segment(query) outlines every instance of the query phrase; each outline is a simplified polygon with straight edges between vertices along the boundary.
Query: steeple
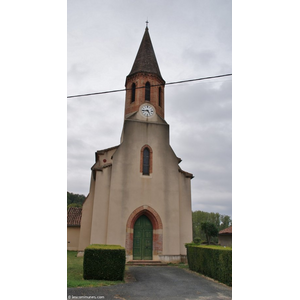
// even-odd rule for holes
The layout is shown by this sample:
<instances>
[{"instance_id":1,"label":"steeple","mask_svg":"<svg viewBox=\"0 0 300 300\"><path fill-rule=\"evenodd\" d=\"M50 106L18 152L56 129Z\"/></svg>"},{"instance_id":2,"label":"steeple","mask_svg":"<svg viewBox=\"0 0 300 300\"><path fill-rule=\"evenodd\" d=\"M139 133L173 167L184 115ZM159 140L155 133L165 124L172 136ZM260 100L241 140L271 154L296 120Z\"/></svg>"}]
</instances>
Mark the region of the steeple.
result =
<instances>
[{"instance_id":1,"label":"steeple","mask_svg":"<svg viewBox=\"0 0 300 300\"><path fill-rule=\"evenodd\" d=\"M140 72L153 74L158 76L162 79L163 79L161 75L152 44L150 37L149 32L148 26L146 26L144 35L142 40L137 54L132 68L128 76L128 77L135 74Z\"/></svg>"},{"instance_id":2,"label":"steeple","mask_svg":"<svg viewBox=\"0 0 300 300\"><path fill-rule=\"evenodd\" d=\"M149 33L148 25L146 21L146 28L138 51L130 73L126 78L125 86L126 88L125 111L125 118L130 117L132 113L138 112L141 106L146 103L151 106L153 110L155 109L157 115L164 119L164 92L165 82L161 75L152 44ZM148 122L148 119L144 120Z\"/></svg>"}]
</instances>

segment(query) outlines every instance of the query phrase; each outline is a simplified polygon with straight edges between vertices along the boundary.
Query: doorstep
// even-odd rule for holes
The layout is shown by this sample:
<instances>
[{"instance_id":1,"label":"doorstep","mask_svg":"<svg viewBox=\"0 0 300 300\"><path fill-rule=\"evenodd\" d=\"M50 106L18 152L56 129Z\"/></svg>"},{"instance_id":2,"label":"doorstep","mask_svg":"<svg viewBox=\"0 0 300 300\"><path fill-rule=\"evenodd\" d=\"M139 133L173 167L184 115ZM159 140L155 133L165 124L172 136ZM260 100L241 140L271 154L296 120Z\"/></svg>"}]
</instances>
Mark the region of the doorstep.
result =
<instances>
[{"instance_id":1,"label":"doorstep","mask_svg":"<svg viewBox=\"0 0 300 300\"><path fill-rule=\"evenodd\" d=\"M169 264L165 263L160 262L162 261L149 260L131 260L126 263L127 266L166 266Z\"/></svg>"}]
</instances>

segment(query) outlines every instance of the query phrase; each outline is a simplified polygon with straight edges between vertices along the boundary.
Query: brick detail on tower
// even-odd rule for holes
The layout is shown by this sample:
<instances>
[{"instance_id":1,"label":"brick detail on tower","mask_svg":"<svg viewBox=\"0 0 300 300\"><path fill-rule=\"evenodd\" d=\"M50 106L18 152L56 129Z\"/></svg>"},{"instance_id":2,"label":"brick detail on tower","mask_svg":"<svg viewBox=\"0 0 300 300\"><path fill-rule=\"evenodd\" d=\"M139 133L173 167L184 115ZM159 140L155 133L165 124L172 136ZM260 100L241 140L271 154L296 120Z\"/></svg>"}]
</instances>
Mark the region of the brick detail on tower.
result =
<instances>
[{"instance_id":1,"label":"brick detail on tower","mask_svg":"<svg viewBox=\"0 0 300 300\"><path fill-rule=\"evenodd\" d=\"M132 68L131 71L127 77L125 85L126 89L125 114L125 118L132 113L138 111L140 106L144 103L148 103L152 104L155 108L157 113L160 117L164 119L164 92L165 82L161 75L152 44L149 33L148 28L146 28L143 38ZM148 81L150 84L150 101L145 100L145 86ZM134 101L132 101L132 86L133 82L135 85L135 94Z\"/></svg>"}]
</instances>

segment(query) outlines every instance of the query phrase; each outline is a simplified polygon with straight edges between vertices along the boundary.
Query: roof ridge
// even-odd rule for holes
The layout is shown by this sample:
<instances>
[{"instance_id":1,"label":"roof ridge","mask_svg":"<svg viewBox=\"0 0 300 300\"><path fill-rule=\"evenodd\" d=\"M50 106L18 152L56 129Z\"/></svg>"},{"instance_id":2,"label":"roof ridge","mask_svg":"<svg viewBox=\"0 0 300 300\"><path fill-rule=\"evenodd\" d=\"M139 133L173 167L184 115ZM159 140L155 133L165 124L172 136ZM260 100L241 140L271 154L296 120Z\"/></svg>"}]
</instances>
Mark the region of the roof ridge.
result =
<instances>
[{"instance_id":1,"label":"roof ridge","mask_svg":"<svg viewBox=\"0 0 300 300\"><path fill-rule=\"evenodd\" d=\"M219 234L232 233L232 225L220 231L219 230Z\"/></svg>"}]
</instances>

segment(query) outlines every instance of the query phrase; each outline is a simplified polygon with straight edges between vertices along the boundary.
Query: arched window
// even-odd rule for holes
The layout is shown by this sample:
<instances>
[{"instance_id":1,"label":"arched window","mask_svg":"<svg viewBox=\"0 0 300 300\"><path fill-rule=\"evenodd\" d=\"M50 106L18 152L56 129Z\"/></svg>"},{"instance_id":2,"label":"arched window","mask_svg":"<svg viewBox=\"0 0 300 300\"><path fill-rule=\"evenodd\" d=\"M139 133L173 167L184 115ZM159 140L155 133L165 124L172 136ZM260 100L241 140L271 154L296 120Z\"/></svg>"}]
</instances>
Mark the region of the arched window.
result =
<instances>
[{"instance_id":1,"label":"arched window","mask_svg":"<svg viewBox=\"0 0 300 300\"><path fill-rule=\"evenodd\" d=\"M153 152L151 147L147 144L141 148L140 157L140 173L143 175L151 175L153 171L153 166L152 168L153 162Z\"/></svg>"},{"instance_id":2,"label":"arched window","mask_svg":"<svg viewBox=\"0 0 300 300\"><path fill-rule=\"evenodd\" d=\"M150 84L148 81L145 85L145 101L150 101Z\"/></svg>"},{"instance_id":3,"label":"arched window","mask_svg":"<svg viewBox=\"0 0 300 300\"><path fill-rule=\"evenodd\" d=\"M145 149L144 147L143 154L143 175L149 175L150 173L150 151L148 147L146 147Z\"/></svg>"},{"instance_id":4,"label":"arched window","mask_svg":"<svg viewBox=\"0 0 300 300\"><path fill-rule=\"evenodd\" d=\"M135 93L136 87L135 83L132 83L131 90L131 103L135 101Z\"/></svg>"},{"instance_id":5,"label":"arched window","mask_svg":"<svg viewBox=\"0 0 300 300\"><path fill-rule=\"evenodd\" d=\"M162 103L161 99L162 95L161 97L161 92L162 90L160 86L159 89L159 104L160 108L162 105L161 101Z\"/></svg>"}]
</instances>

